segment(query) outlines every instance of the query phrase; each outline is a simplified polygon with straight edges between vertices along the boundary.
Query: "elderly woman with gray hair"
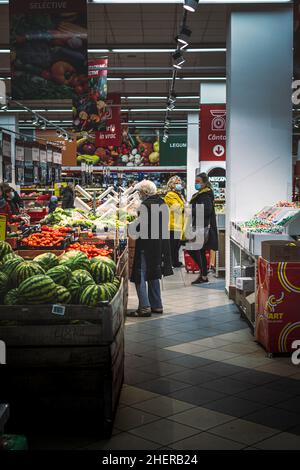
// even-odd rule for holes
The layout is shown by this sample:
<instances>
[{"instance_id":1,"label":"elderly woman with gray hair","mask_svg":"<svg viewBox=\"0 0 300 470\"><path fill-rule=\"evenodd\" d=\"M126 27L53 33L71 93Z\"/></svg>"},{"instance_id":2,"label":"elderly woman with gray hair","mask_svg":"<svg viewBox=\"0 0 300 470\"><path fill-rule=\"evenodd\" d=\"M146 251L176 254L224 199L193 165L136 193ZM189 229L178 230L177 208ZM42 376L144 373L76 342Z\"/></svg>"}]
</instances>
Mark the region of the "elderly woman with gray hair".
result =
<instances>
[{"instance_id":1,"label":"elderly woman with gray hair","mask_svg":"<svg viewBox=\"0 0 300 470\"><path fill-rule=\"evenodd\" d=\"M163 307L159 280L164 276L173 275L171 260L170 245L168 226L168 208L161 197L157 195L157 189L154 183L147 180L142 180L136 187L142 201L139 211L139 216L136 222L136 233L140 234L136 239L135 252L132 272L131 277L131 281L135 283L139 302L138 310L129 314L130 316L143 317L149 317L152 313L163 314Z\"/></svg>"}]
</instances>

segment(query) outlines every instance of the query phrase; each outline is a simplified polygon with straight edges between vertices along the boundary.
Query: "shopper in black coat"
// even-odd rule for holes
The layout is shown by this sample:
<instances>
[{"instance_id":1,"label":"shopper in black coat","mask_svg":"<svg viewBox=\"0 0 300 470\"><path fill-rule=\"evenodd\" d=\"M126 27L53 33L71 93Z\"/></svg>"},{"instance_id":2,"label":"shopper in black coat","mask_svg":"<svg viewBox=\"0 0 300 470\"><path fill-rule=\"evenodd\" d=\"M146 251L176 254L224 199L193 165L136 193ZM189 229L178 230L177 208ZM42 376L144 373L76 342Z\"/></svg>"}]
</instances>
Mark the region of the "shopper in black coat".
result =
<instances>
[{"instance_id":1,"label":"shopper in black coat","mask_svg":"<svg viewBox=\"0 0 300 470\"><path fill-rule=\"evenodd\" d=\"M140 238L136 239L133 267L131 277L131 281L135 283L139 301L139 306L137 311L132 314L134 316L149 316L153 313L163 313L163 307L161 298L160 285L159 280L164 276L168 276L173 274L171 258L170 243L168 226L169 218L168 206L164 202L156 193L156 185L150 181L144 180L137 186L142 202L139 214L140 217L144 209L146 216L144 221L139 217L135 226L137 231L143 234ZM154 222L151 216L151 210L156 209L162 209L158 221L158 233L154 235L151 231Z\"/></svg>"},{"instance_id":2,"label":"shopper in black coat","mask_svg":"<svg viewBox=\"0 0 300 470\"><path fill-rule=\"evenodd\" d=\"M74 200L75 196L74 193L73 184L71 183L69 183L67 187L62 190L62 209L69 209L74 208Z\"/></svg>"},{"instance_id":3,"label":"shopper in black coat","mask_svg":"<svg viewBox=\"0 0 300 470\"><path fill-rule=\"evenodd\" d=\"M192 225L194 230L197 230L196 209L198 204L202 204L204 207L204 244L201 249L189 250L190 255L198 265L200 269L200 275L192 284L208 283L207 273L208 275L206 255L205 252L208 250L218 251L218 235L216 217L214 203L214 196L213 191L210 185L208 177L205 172L196 177L196 182L195 187L197 191L193 196L190 202L192 209Z\"/></svg>"}]
</instances>

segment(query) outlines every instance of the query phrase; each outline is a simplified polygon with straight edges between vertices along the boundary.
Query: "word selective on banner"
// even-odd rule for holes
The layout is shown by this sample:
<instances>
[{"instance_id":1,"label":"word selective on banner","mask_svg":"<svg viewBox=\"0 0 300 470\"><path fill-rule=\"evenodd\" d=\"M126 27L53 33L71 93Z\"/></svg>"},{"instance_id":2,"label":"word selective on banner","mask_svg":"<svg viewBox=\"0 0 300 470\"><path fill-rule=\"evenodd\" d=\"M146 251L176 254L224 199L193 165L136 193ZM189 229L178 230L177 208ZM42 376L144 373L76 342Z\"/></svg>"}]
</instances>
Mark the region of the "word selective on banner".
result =
<instances>
[{"instance_id":1,"label":"word selective on banner","mask_svg":"<svg viewBox=\"0 0 300 470\"><path fill-rule=\"evenodd\" d=\"M86 0L67 0L55 2L33 2L29 0L11 0L9 3L10 15L11 69L12 73L12 95L14 99L25 100L42 100L71 99L74 91L87 82L87 4Z\"/></svg>"},{"instance_id":2,"label":"word selective on banner","mask_svg":"<svg viewBox=\"0 0 300 470\"><path fill-rule=\"evenodd\" d=\"M200 161L226 161L226 106L222 104L218 105L201 105L200 116Z\"/></svg>"}]
</instances>

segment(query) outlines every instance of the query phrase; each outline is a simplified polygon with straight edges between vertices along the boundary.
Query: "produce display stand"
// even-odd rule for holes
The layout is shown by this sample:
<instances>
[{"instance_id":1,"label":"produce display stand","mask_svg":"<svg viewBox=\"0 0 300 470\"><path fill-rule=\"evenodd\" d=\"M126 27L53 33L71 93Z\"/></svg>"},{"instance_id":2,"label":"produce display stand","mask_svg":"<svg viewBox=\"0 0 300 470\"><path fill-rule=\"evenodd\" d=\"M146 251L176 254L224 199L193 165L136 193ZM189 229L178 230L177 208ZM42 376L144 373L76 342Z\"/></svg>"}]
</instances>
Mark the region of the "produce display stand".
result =
<instances>
[{"instance_id":1,"label":"produce display stand","mask_svg":"<svg viewBox=\"0 0 300 470\"><path fill-rule=\"evenodd\" d=\"M11 423L18 432L28 430L29 424L35 428L77 429L87 426L89 430L96 430L99 436L107 438L111 435L113 423L124 376L124 282L122 281L118 292L110 304L104 304L98 308L90 308L76 305L56 306L48 305L0 306L0 337L5 341L7 348L7 365L1 369L0 401L11 403Z\"/></svg>"}]
</instances>

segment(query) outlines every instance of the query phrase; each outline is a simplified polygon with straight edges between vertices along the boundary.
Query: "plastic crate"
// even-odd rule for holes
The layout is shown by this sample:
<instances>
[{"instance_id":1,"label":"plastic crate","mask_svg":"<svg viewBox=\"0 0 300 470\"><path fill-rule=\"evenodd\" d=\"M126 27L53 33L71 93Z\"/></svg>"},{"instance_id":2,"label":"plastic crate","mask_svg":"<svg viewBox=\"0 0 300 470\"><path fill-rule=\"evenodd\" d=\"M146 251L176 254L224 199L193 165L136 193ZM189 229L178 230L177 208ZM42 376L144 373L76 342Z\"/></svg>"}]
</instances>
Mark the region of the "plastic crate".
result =
<instances>
[{"instance_id":1,"label":"plastic crate","mask_svg":"<svg viewBox=\"0 0 300 470\"><path fill-rule=\"evenodd\" d=\"M200 271L200 269L198 265L193 259L190 255L187 250L184 250L184 259L186 271L189 272L187 273L191 272L195 273ZM208 269L210 266L210 251L206 251L206 256Z\"/></svg>"}]
</instances>

